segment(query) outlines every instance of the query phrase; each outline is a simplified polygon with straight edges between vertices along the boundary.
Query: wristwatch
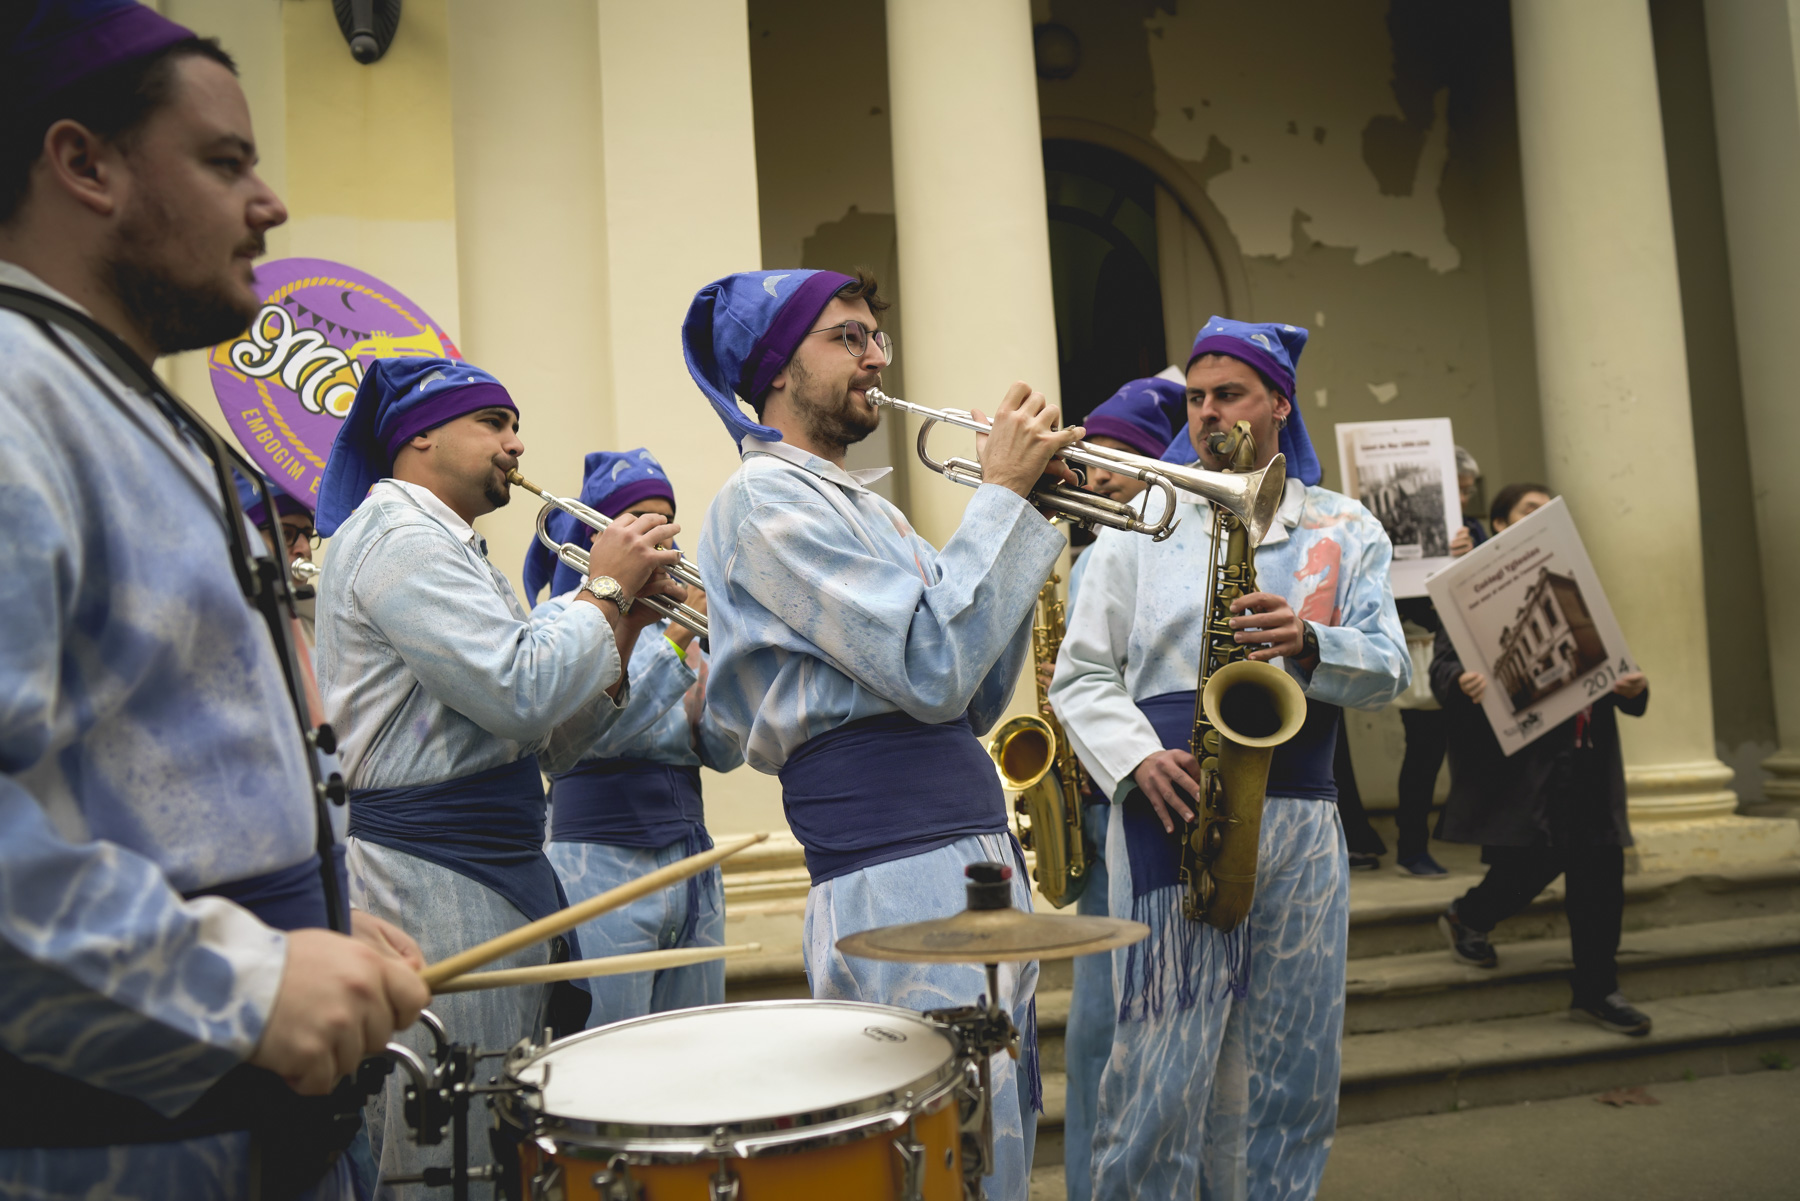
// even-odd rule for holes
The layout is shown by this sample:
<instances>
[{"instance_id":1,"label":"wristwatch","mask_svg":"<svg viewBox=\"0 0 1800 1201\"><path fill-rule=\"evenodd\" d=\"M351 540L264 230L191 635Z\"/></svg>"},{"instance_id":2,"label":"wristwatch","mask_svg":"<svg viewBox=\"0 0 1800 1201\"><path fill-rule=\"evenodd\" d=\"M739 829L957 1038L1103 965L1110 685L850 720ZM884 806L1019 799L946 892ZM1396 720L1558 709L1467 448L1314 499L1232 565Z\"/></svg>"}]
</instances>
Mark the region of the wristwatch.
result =
<instances>
[{"instance_id":1,"label":"wristwatch","mask_svg":"<svg viewBox=\"0 0 1800 1201\"><path fill-rule=\"evenodd\" d=\"M1311 622L1303 621L1303 636L1302 647L1298 659L1303 660L1312 659L1317 660L1320 656L1320 644L1315 628Z\"/></svg>"},{"instance_id":2,"label":"wristwatch","mask_svg":"<svg viewBox=\"0 0 1800 1201\"><path fill-rule=\"evenodd\" d=\"M590 577L583 589L596 600L612 602L618 609L621 615L628 613L633 603L633 598L627 597L623 588L615 579L607 576Z\"/></svg>"}]
</instances>

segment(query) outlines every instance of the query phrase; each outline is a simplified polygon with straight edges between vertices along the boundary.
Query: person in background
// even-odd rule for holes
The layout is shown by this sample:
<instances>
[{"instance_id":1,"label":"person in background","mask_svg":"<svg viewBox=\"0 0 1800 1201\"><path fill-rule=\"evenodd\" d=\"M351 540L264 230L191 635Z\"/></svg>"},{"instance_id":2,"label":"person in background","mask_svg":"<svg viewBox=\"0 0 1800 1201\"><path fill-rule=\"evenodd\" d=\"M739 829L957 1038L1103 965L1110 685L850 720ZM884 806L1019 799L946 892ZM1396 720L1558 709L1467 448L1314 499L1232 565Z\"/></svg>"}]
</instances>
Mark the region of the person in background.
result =
<instances>
[{"instance_id":1,"label":"person in background","mask_svg":"<svg viewBox=\"0 0 1800 1201\"><path fill-rule=\"evenodd\" d=\"M632 696L620 716L573 768L551 778L549 857L573 905L714 845L704 824L700 767L725 773L743 764L737 745L704 715L705 659L693 631L664 619L645 628L629 662ZM721 870L716 865L677 888L661 890L581 925L576 931L585 956L593 957L722 944L725 939ZM724 962L717 960L656 971L591 979L588 1029L650 1013L724 1002ZM607 517L655 515L673 520L677 511L672 485L651 452L643 448L622 453L596 452L587 455L580 502ZM533 619L551 619L571 602L582 578L539 540L528 550L522 575L528 601L549 585L550 598L534 607ZM595 531L568 514L557 512L548 521L548 532L559 541L588 547ZM705 613L704 593L691 588L686 604Z\"/></svg>"},{"instance_id":2,"label":"person in background","mask_svg":"<svg viewBox=\"0 0 1800 1201\"><path fill-rule=\"evenodd\" d=\"M1117 1020L1110 953L1079 956L1073 964L1073 988L1065 1037L1067 1084L1064 1132L1065 1176L1069 1201L1087 1201L1091 1196L1092 1141L1100 1078L1109 1054ZM1087 442L1159 460L1186 414L1186 382L1160 376L1130 381L1092 411L1084 423ZM1087 882L1076 902L1077 914L1108 917L1110 884L1105 861L1110 799L1089 788L1081 801L1085 808L1083 826L1091 841ZM1118 501L1132 501L1149 487L1137 478L1090 467L1086 487ZM1088 555L1077 553L1071 566L1066 611L1072 614ZM1047 685L1055 664L1040 663L1037 669Z\"/></svg>"},{"instance_id":3,"label":"person in background","mask_svg":"<svg viewBox=\"0 0 1800 1201\"><path fill-rule=\"evenodd\" d=\"M1597 702L1510 756L1503 754L1480 703L1491 683L1483 674L1465 670L1445 630L1438 630L1431 670L1432 688L1443 707L1449 734L1451 791L1435 834L1440 840L1481 845L1487 876L1439 915L1440 928L1456 961L1485 969L1499 964L1488 936L1498 923L1520 912L1560 874L1566 881L1565 905L1573 958L1571 1018L1631 1036L1647 1036L1653 1023L1618 990L1617 961L1623 910L1624 848L1632 843L1626 811L1626 791L1616 712L1641 717L1649 702L1648 681L1642 672L1625 673ZM1492 503L1491 518L1496 536L1552 499L1547 487L1523 482L1503 488Z\"/></svg>"},{"instance_id":4,"label":"person in background","mask_svg":"<svg viewBox=\"0 0 1800 1201\"><path fill-rule=\"evenodd\" d=\"M274 497L278 522L285 546L278 552L265 528L266 509L262 490L242 475L233 472L239 503L245 514L257 528L271 554L283 554L288 562L296 608L307 643L311 646L314 636L314 608L316 593L312 583L315 571L302 578L295 573L299 562L313 563L311 557L319 542L311 506L286 491L265 475L260 478Z\"/></svg>"},{"instance_id":5,"label":"person in background","mask_svg":"<svg viewBox=\"0 0 1800 1201\"><path fill-rule=\"evenodd\" d=\"M1446 876L1447 872L1428 851L1430 809L1445 751L1443 715L1434 698L1407 703L1412 694L1424 687L1430 655L1430 638L1442 626L1428 596L1397 598L1396 609L1408 627L1408 644L1414 660L1416 686L1397 701L1404 730L1405 747L1398 783L1396 872L1404 877L1425 879ZM1339 788L1339 809L1344 820L1352 870L1377 870L1387 846L1368 821L1354 775L1346 729L1342 730L1333 765ZM1451 557L1461 557L1487 539L1478 518L1471 511L1482 475L1478 463L1464 447L1454 447L1462 523L1450 536Z\"/></svg>"}]
</instances>

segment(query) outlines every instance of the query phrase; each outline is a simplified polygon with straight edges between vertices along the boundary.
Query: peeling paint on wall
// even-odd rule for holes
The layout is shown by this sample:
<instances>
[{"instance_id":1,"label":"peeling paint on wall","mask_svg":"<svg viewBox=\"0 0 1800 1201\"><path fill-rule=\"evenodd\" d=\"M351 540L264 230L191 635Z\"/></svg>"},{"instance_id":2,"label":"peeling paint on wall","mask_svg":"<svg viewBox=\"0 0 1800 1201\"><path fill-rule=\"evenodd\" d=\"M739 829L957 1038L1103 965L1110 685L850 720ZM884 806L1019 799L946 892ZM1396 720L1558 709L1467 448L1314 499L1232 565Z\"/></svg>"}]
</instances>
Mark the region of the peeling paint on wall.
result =
<instances>
[{"instance_id":1,"label":"peeling paint on wall","mask_svg":"<svg viewBox=\"0 0 1800 1201\"><path fill-rule=\"evenodd\" d=\"M1316 5L1306 21L1283 22L1280 39L1270 38L1267 13L1252 6L1183 5L1178 13L1157 13L1144 22L1155 84L1155 139L1178 158L1212 164L1205 186L1246 254L1284 258L1295 252L1294 217L1306 235L1323 245L1352 249L1358 266L1398 253L1422 257L1438 273L1458 268L1462 257L1449 238L1439 188L1448 158L1447 90L1437 91L1427 127L1408 120L1391 87L1392 54L1382 3ZM1237 48L1233 54L1219 54L1220 45Z\"/></svg>"}]
</instances>

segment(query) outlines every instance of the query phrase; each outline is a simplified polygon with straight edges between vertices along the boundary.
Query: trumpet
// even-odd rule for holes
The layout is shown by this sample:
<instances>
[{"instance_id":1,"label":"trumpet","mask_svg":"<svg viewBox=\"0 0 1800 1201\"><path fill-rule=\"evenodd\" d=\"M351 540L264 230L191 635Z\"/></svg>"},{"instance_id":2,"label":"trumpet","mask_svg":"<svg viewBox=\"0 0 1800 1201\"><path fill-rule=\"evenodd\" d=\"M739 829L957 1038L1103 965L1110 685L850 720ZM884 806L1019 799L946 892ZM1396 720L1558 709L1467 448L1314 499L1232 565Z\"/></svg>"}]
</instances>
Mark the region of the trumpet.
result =
<instances>
[{"instance_id":1,"label":"trumpet","mask_svg":"<svg viewBox=\"0 0 1800 1201\"><path fill-rule=\"evenodd\" d=\"M596 531L602 531L612 524L611 519L575 499L556 496L538 486L513 469L506 475L510 482L540 497L546 503L537 516L536 527L538 541L556 553L560 561L584 577L589 575L590 557L587 551L572 543L559 542L548 532L547 523L553 511L560 510ZM708 636L707 616L688 605L658 596L641 596L634 603L643 604L662 617L682 625L701 637ZM669 575L687 587L704 589L698 569L684 557L666 569Z\"/></svg>"},{"instance_id":2,"label":"trumpet","mask_svg":"<svg viewBox=\"0 0 1800 1201\"><path fill-rule=\"evenodd\" d=\"M1057 455L1068 463L1097 468L1144 482L1160 494L1161 510L1158 520L1150 521L1132 505L1057 482L1040 483L1028 498L1035 505L1090 529L1103 526L1149 535L1155 541L1165 540L1176 528L1177 489L1195 494L1228 511L1245 525L1252 546L1259 544L1274 521L1285 487L1285 458L1279 454L1262 470L1242 474L1179 466L1086 442L1075 442ZM979 462L965 458L933 459L927 445L931 431L940 422L986 434L991 427L963 410L939 410L913 404L871 388L865 394L872 405L912 413L925 419L916 444L922 464L958 484L977 488L983 481Z\"/></svg>"},{"instance_id":3,"label":"trumpet","mask_svg":"<svg viewBox=\"0 0 1800 1201\"><path fill-rule=\"evenodd\" d=\"M310 587L315 584L321 571L320 567L307 557L291 561L289 568L292 582L301 587Z\"/></svg>"}]
</instances>

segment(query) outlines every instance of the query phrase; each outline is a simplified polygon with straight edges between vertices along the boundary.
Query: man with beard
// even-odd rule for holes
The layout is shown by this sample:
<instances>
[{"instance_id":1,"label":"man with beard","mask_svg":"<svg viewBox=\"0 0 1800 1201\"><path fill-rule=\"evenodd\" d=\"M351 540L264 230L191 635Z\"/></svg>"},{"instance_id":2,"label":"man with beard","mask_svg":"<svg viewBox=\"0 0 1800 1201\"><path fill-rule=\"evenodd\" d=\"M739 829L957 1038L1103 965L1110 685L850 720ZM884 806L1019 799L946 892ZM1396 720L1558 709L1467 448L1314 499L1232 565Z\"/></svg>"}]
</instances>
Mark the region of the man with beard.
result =
<instances>
[{"instance_id":1,"label":"man with beard","mask_svg":"<svg viewBox=\"0 0 1800 1201\"><path fill-rule=\"evenodd\" d=\"M1262 1201L1315 1195L1335 1126L1347 948L1348 889L1346 853L1333 798L1332 756L1341 707L1379 708L1407 687L1411 665L1387 578L1392 548L1380 524L1355 500L1318 487L1320 467L1292 398L1305 329L1212 318L1197 336L1186 370L1191 462L1213 471L1227 468L1205 439L1248 421L1260 469L1284 453L1288 479L1276 520L1253 556L1258 590L1231 601L1231 627L1253 661L1278 662L1307 695L1307 720L1292 740L1275 749L1268 775L1253 903L1247 920L1227 933L1183 915L1179 839L1198 805L1199 767L1190 750L1199 663L1216 587L1208 571L1213 515L1202 502L1183 502L1179 528L1163 543L1101 531L1058 660L1050 699L1097 786L1114 799L1107 848L1112 912L1150 925L1149 940L1113 954L1120 1016L1100 1087L1091 1167L1094 1198L1229 1196Z\"/></svg>"},{"instance_id":2,"label":"man with beard","mask_svg":"<svg viewBox=\"0 0 1800 1201\"><path fill-rule=\"evenodd\" d=\"M226 53L146 8L119 0L9 5L0 36L0 362L0 605L0 1014L0 1195L39 1198L349 1197L352 1184L342 1149L356 1129L354 1112L297 1094L324 1094L428 1001L412 940L369 914L352 921L353 937L326 927L343 915L326 817L314 800L300 716L272 630L245 598L279 598L235 573L262 554L233 494L230 469L252 470L157 382L148 365L161 355L205 346L241 333L258 306L251 263L286 210L258 175L251 118Z\"/></svg>"},{"instance_id":3,"label":"man with beard","mask_svg":"<svg viewBox=\"0 0 1800 1201\"><path fill-rule=\"evenodd\" d=\"M755 769L781 777L786 815L805 852L811 879L805 922L805 960L814 996L886 1003L922 1010L972 1004L986 990L979 966L883 963L843 957L834 947L839 938L874 927L950 916L965 906L965 870L985 860L1011 865L1014 904L1029 910L1031 894L995 772L977 737L1001 716L1028 653L1032 605L1065 540L1025 499L1058 452L1081 434L1057 429L1058 409L1022 383L1007 390L983 449L984 477L957 532L940 553L911 529L902 513L867 488L883 471L846 471L845 450L878 428L879 414L866 397L894 352L878 316L887 307L870 276L798 270L747 272L716 281L699 292L683 325L689 370L740 445L744 463L713 499L697 557L708 595L712 669L708 705ZM1006 1055L994 1063L995 1168L988 1195L1018 1201L1026 1196L1038 1091L1032 1016L1036 964L1002 966L1001 993L1026 1036L1025 1087ZM759 422L742 412L733 393L755 407Z\"/></svg>"},{"instance_id":4,"label":"man with beard","mask_svg":"<svg viewBox=\"0 0 1800 1201\"><path fill-rule=\"evenodd\" d=\"M629 702L624 668L640 630L657 616L636 597L684 592L658 571L679 556L663 546L680 528L659 515L623 516L593 541L590 577L568 606L539 620L529 616L471 523L509 501L508 474L524 452L515 402L494 377L459 360L397 357L371 363L331 450L320 488L318 527L334 540L319 585L317 676L350 790L349 869L355 908L410 922L429 961L446 957L565 907L566 899L544 849L545 802L541 774L572 768ZM453 1039L487 1049L505 1049L550 1024L565 1033L580 1029L589 1005L585 990L564 986L486 990L440 997L433 1005ZM450 1147L420 1148L407 1137L398 1078L370 1106L371 1141L384 1176L449 1165ZM495 966L530 966L580 954L574 935L519 951ZM490 1159L483 1140L475 1140L472 1163ZM425 1053L430 1041L420 1032L408 1036Z\"/></svg>"}]
</instances>

